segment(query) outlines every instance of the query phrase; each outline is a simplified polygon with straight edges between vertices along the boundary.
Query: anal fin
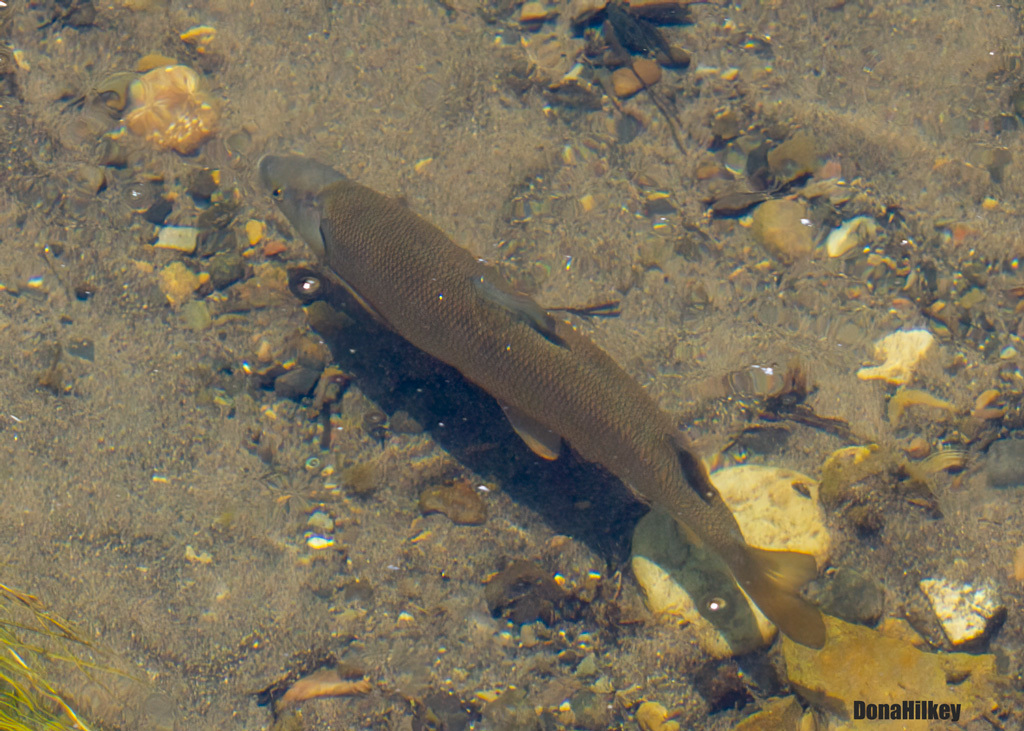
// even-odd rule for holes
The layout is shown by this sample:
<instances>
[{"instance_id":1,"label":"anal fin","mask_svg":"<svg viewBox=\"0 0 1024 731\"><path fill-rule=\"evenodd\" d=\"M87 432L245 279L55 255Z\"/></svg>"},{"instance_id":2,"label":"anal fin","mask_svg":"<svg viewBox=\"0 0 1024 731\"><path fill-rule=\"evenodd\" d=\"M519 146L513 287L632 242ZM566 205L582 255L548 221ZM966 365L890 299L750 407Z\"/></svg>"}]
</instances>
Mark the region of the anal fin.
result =
<instances>
[{"instance_id":1,"label":"anal fin","mask_svg":"<svg viewBox=\"0 0 1024 731\"><path fill-rule=\"evenodd\" d=\"M554 460L559 457L561 446L561 436L549 429L533 418L527 415L515 407L499 402L502 409L514 430L532 451L543 459Z\"/></svg>"}]
</instances>

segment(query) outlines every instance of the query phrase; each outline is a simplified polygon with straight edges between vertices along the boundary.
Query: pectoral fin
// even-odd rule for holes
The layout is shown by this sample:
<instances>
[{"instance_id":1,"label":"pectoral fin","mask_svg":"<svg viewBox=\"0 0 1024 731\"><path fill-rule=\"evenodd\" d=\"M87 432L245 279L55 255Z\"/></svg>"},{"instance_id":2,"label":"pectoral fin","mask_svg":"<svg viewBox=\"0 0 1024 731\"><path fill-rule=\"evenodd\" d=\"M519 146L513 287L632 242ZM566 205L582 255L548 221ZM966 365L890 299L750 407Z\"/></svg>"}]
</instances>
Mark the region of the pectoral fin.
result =
<instances>
[{"instance_id":1,"label":"pectoral fin","mask_svg":"<svg viewBox=\"0 0 1024 731\"><path fill-rule=\"evenodd\" d=\"M474 279L474 286L480 296L493 305L503 308L538 332L551 342L564 347L565 343L557 333L557 322L542 306L526 295L502 287L487 276L481 276Z\"/></svg>"},{"instance_id":2,"label":"pectoral fin","mask_svg":"<svg viewBox=\"0 0 1024 731\"><path fill-rule=\"evenodd\" d=\"M534 453L546 460L554 460L558 458L561 447L561 436L544 426L538 421L509 405L499 402L512 427Z\"/></svg>"}]
</instances>

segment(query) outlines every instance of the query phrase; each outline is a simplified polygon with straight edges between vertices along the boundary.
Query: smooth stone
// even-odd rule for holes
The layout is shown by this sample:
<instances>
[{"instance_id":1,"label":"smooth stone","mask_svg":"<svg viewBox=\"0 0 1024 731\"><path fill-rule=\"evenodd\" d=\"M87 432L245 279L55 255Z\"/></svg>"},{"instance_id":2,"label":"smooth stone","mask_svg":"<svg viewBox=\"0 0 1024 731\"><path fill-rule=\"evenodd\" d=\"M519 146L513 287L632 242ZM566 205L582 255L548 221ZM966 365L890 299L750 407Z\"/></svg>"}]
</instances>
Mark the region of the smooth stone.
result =
<instances>
[{"instance_id":1,"label":"smooth stone","mask_svg":"<svg viewBox=\"0 0 1024 731\"><path fill-rule=\"evenodd\" d=\"M775 627L743 594L720 558L709 550L690 543L667 514L654 509L638 522L633 536L632 569L644 592L647 605L653 613L685 619L697 633L697 639L704 651L718 658L751 652L769 643L775 635ZM710 477L735 517L748 542L758 547L806 552L814 555L819 564L825 563L830 547L830 539L824 524L824 515L818 503L818 482L793 470L755 465L743 465L718 471ZM809 499L798 492L794 484L809 493Z\"/></svg>"},{"instance_id":2,"label":"smooth stone","mask_svg":"<svg viewBox=\"0 0 1024 731\"><path fill-rule=\"evenodd\" d=\"M849 622L871 626L878 622L882 614L884 602L884 592L880 584L872 578L848 568L840 568L832 575L819 600L825 612Z\"/></svg>"},{"instance_id":3,"label":"smooth stone","mask_svg":"<svg viewBox=\"0 0 1024 731\"><path fill-rule=\"evenodd\" d=\"M192 254L196 250L199 230L193 227L171 226L162 226L159 231L157 241L153 244L157 248L168 249L188 254Z\"/></svg>"},{"instance_id":4,"label":"smooth stone","mask_svg":"<svg viewBox=\"0 0 1024 731\"><path fill-rule=\"evenodd\" d=\"M813 249L813 229L808 220L806 206L800 201L781 199L763 201L753 212L752 235L770 254L784 262L789 262L810 256Z\"/></svg>"},{"instance_id":5,"label":"smooth stone","mask_svg":"<svg viewBox=\"0 0 1024 731\"><path fill-rule=\"evenodd\" d=\"M627 98L636 94L644 88L644 83L631 68L619 68L614 71L611 78L613 90L616 96L620 98Z\"/></svg>"},{"instance_id":6,"label":"smooth stone","mask_svg":"<svg viewBox=\"0 0 1024 731\"><path fill-rule=\"evenodd\" d=\"M989 485L993 487L1005 487L1024 486L1024 439L1002 439L994 441L990 446L984 461L985 472L988 478Z\"/></svg>"}]
</instances>

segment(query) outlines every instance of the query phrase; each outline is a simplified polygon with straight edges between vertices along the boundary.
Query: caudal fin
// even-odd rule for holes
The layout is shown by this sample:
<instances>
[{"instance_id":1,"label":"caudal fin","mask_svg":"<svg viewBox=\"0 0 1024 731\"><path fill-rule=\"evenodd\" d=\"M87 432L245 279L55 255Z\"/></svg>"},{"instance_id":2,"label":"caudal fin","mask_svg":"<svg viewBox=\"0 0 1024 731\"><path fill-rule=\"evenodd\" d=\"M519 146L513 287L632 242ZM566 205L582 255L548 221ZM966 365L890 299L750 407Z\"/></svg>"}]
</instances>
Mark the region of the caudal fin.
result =
<instances>
[{"instance_id":1,"label":"caudal fin","mask_svg":"<svg viewBox=\"0 0 1024 731\"><path fill-rule=\"evenodd\" d=\"M824 646L826 638L825 626L819 610L798 593L805 583L816 577L817 569L814 557L809 554L787 551L778 551L747 547L749 560L736 577L737 581L758 607L783 633L796 642L818 650Z\"/></svg>"}]
</instances>

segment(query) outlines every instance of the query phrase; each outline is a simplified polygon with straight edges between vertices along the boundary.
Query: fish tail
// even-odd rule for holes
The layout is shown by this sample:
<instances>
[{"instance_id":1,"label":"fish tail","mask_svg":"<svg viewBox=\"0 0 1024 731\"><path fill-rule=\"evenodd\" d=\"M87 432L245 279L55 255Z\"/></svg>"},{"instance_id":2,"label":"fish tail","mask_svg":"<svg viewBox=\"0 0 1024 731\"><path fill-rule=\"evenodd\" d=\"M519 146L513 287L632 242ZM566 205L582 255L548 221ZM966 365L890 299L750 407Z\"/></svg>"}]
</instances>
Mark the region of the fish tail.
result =
<instances>
[{"instance_id":1,"label":"fish tail","mask_svg":"<svg viewBox=\"0 0 1024 731\"><path fill-rule=\"evenodd\" d=\"M826 638L826 630L820 611L799 593L804 584L817 576L817 566L812 554L746 547L746 558L740 571L733 571L738 583L765 615L788 637L798 643L816 649L823 648Z\"/></svg>"}]
</instances>

